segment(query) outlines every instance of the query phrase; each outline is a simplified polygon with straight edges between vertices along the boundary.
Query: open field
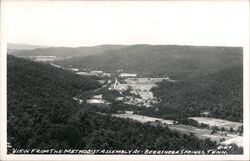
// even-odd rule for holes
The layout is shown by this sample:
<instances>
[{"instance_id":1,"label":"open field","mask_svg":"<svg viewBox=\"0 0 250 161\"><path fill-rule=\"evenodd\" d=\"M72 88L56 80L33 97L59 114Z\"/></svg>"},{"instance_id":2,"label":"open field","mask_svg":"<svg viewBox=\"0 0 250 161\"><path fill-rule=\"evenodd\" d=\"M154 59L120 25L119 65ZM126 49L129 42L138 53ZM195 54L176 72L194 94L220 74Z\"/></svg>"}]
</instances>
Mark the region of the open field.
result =
<instances>
[{"instance_id":1,"label":"open field","mask_svg":"<svg viewBox=\"0 0 250 161\"><path fill-rule=\"evenodd\" d=\"M133 114L114 114L111 116L113 116L121 118L129 118L142 123L152 122L159 121L166 124L173 124L173 121L171 120L165 120L158 118L146 116Z\"/></svg>"},{"instance_id":2,"label":"open field","mask_svg":"<svg viewBox=\"0 0 250 161\"><path fill-rule=\"evenodd\" d=\"M194 133L198 138L203 139L209 138L210 139L213 141L219 142L221 141L219 140L225 138L223 139L227 140L231 139L238 136L235 134L231 134L226 136L222 136L218 134L209 134L213 131L212 130L206 129L197 128L192 126L179 124L180 125L171 125L167 126L172 130L175 130L182 133L187 134Z\"/></svg>"},{"instance_id":3,"label":"open field","mask_svg":"<svg viewBox=\"0 0 250 161\"><path fill-rule=\"evenodd\" d=\"M147 100L154 99L153 93L150 91L153 87L158 86L154 83L156 83L164 80L173 81L167 77L165 78L128 78L124 80L125 84L126 85L130 87L131 87L131 93L137 94L141 96L142 99Z\"/></svg>"},{"instance_id":4,"label":"open field","mask_svg":"<svg viewBox=\"0 0 250 161\"><path fill-rule=\"evenodd\" d=\"M151 78L128 78L122 83L120 83L116 78L114 85L109 87L110 91L112 89L118 90L119 92L123 92L129 89L130 93L140 96L140 98L136 98L131 96L126 96L127 101L126 101L123 103L136 105L140 106L144 106L148 107L152 106L152 103L156 103L155 97L154 97L152 92L150 91L152 87L157 86L153 81ZM156 78L158 82L159 81L166 78ZM150 82L151 83L146 83L146 82Z\"/></svg>"},{"instance_id":5,"label":"open field","mask_svg":"<svg viewBox=\"0 0 250 161\"><path fill-rule=\"evenodd\" d=\"M131 104L139 106L144 106L149 107L156 103L157 103L157 99L155 98L153 94L150 90L154 87L158 86L157 85L156 83L164 80L172 81L174 81L168 78L170 77L165 77L167 78L127 78L122 81L118 81L116 77L115 82L115 83L110 85L109 88L109 90L116 90L120 92L121 93L127 90L131 91L129 92L131 93L141 97L140 98L136 98L131 96L126 96L127 101L126 101L123 103L130 104Z\"/></svg>"},{"instance_id":6,"label":"open field","mask_svg":"<svg viewBox=\"0 0 250 161\"><path fill-rule=\"evenodd\" d=\"M235 134L229 133L228 132L227 136L222 136L219 134L218 133L214 134L210 134L211 132L212 131L208 129L204 129L193 127L192 126L179 124L180 125L167 125L171 130L175 130L179 132L184 134L188 134L192 133L197 137L200 139L205 139L209 138L210 140L215 141L219 143L228 145L231 144L235 144L238 146L244 147L243 146L243 136L239 136ZM222 139L225 139L225 141L221 142Z\"/></svg>"},{"instance_id":7,"label":"open field","mask_svg":"<svg viewBox=\"0 0 250 161\"><path fill-rule=\"evenodd\" d=\"M221 143L227 145L228 145L233 143L239 146L243 147L243 136L237 136L233 138L225 141Z\"/></svg>"},{"instance_id":8,"label":"open field","mask_svg":"<svg viewBox=\"0 0 250 161\"><path fill-rule=\"evenodd\" d=\"M153 93L149 90L153 87L157 85L149 85L133 84L126 84L131 87L131 92L137 94L138 94L142 97L140 98L147 100L147 99L151 99L155 98L153 96Z\"/></svg>"},{"instance_id":9,"label":"open field","mask_svg":"<svg viewBox=\"0 0 250 161\"><path fill-rule=\"evenodd\" d=\"M219 127L220 128L224 127L224 128L229 130L231 127L235 130L242 125L243 125L243 123L235 122L219 119L204 117L193 117L189 118L197 121L200 123L208 124L210 127L215 126Z\"/></svg>"}]
</instances>

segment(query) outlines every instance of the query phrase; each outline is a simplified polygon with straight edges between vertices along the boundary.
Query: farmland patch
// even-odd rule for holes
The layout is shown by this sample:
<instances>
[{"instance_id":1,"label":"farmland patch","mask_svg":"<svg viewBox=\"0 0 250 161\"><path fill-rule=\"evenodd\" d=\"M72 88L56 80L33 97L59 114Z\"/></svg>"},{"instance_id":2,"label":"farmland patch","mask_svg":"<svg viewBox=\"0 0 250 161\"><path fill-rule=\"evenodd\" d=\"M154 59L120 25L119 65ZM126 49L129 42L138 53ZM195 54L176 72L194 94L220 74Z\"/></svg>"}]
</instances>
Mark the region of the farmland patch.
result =
<instances>
[{"instance_id":1,"label":"farmland patch","mask_svg":"<svg viewBox=\"0 0 250 161\"><path fill-rule=\"evenodd\" d=\"M211 127L214 126L216 126L220 128L224 127L225 129L229 130L231 127L234 131L235 130L239 129L237 128L243 125L243 123L229 121L221 119L218 119L206 117L191 117L189 118L197 121L200 123L207 124Z\"/></svg>"}]
</instances>

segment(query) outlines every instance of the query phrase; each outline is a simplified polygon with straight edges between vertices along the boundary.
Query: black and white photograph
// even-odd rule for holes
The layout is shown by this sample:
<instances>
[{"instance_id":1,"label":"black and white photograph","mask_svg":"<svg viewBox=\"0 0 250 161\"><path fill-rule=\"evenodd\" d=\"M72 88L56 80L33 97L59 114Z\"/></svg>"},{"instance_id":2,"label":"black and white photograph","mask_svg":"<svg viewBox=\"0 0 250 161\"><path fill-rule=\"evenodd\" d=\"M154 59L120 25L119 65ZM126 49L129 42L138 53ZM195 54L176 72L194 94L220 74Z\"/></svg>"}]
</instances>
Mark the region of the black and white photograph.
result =
<instances>
[{"instance_id":1,"label":"black and white photograph","mask_svg":"<svg viewBox=\"0 0 250 161\"><path fill-rule=\"evenodd\" d=\"M176 160L180 159L187 160L249 160L249 0L195 1L95 1L19 0L2 0L1 5L1 154L0 160L22 160L39 159L62 160L66 158L74 160L113 160L117 159L122 160Z\"/></svg>"}]
</instances>

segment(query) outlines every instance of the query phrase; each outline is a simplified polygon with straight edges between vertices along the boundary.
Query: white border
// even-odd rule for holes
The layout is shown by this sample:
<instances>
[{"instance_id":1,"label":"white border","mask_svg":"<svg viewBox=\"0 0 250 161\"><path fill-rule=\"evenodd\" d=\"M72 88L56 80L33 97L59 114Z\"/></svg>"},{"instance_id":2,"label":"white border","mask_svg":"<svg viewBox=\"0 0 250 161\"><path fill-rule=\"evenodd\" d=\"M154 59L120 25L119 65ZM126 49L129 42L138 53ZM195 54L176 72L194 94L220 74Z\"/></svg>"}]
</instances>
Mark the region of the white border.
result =
<instances>
[{"instance_id":1,"label":"white border","mask_svg":"<svg viewBox=\"0 0 250 161\"><path fill-rule=\"evenodd\" d=\"M243 59L244 69L244 84L243 82L244 90L244 103L243 101L244 107L244 155L208 155L204 156L200 155L124 155L126 156L120 155L6 155L7 150L6 143L7 141L6 128L7 130L6 123L7 118L6 113L6 94L7 90L6 85L6 53L7 49L6 33L7 29L4 17L5 9L3 6L6 1L1 1L1 31L0 33L1 37L0 52L1 50L0 58L1 62L0 71L1 76L0 81L1 79L0 90L0 95L1 109L0 107L1 118L0 116L1 122L0 126L1 132L1 137L0 141L1 145L0 160L150 160L154 159L161 160L249 160L249 125L249 64L249 31L249 19L246 20L246 26L241 28L248 33L244 39L243 53L244 61ZM249 0L248 5L249 7ZM140 3L140 1L137 2Z\"/></svg>"},{"instance_id":2,"label":"white border","mask_svg":"<svg viewBox=\"0 0 250 161\"><path fill-rule=\"evenodd\" d=\"M0 159L1 161L4 157L5 158L7 151L6 142L7 144L7 122L6 124L7 118L7 103L6 105L7 99L7 86L6 88L7 81L6 76L7 78L7 73L6 66L7 68L6 61L7 46L6 33L6 26L4 22L5 22L5 15L4 17L5 10L3 1L1 1L0 6L0 13L1 17L0 22L0 41L1 39L0 48L0 88L0 115L1 113L0 122L0 132L1 136L0 141L0 148L1 146L0 153Z\"/></svg>"}]
</instances>

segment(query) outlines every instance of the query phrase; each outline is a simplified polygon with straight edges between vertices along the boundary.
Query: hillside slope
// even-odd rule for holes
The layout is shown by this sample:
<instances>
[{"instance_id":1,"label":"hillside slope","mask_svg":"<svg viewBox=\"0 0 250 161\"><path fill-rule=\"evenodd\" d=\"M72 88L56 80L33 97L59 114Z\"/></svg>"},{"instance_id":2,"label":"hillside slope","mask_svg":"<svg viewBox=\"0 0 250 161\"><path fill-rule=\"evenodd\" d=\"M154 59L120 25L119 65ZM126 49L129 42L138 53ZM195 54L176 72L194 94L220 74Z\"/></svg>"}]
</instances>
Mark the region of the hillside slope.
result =
<instances>
[{"instance_id":1,"label":"hillside slope","mask_svg":"<svg viewBox=\"0 0 250 161\"><path fill-rule=\"evenodd\" d=\"M42 130L40 126L51 127L58 124L62 125L67 123L71 116L77 111L86 105L79 106L79 104L71 98L83 92L95 89L100 86L98 82L89 78L84 78L67 71L43 64L38 63L23 59L12 57L14 56L8 56L7 65L7 102L8 110L7 114L8 122L8 139L13 138L12 143L14 145L23 147L28 144L32 144L31 138L35 137L37 130Z\"/></svg>"},{"instance_id":2,"label":"hillside slope","mask_svg":"<svg viewBox=\"0 0 250 161\"><path fill-rule=\"evenodd\" d=\"M211 117L224 119L232 121L243 122L243 71L242 67L233 67L228 69L204 76L195 77L174 83L165 81L159 84L159 87L157 87L152 90L155 96L159 97L162 100L158 106L159 110L158 112L150 111L144 111L144 113L150 114L154 114L161 117L169 119L178 118L186 118L192 116L199 116L201 113L206 111L210 113L209 116Z\"/></svg>"}]
</instances>

